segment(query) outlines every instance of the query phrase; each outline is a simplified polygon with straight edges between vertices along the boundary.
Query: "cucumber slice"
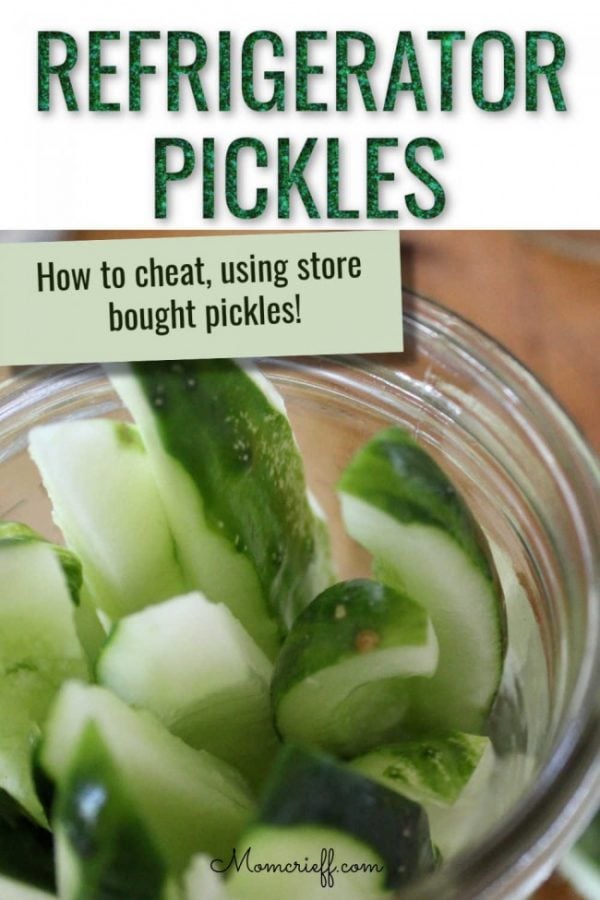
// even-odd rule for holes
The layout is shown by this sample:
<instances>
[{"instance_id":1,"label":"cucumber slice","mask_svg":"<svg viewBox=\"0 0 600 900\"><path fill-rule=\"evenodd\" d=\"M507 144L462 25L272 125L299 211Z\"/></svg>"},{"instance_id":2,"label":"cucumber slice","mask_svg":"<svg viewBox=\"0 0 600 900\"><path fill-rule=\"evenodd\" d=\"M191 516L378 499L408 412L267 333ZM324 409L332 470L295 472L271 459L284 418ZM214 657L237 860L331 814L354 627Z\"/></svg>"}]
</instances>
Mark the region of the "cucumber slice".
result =
<instances>
[{"instance_id":1,"label":"cucumber slice","mask_svg":"<svg viewBox=\"0 0 600 900\"><path fill-rule=\"evenodd\" d=\"M404 733L403 721L410 697L411 683L415 676L431 676L436 669L438 656L437 641L427 614L424 609L403 594L377 582L361 579L337 584L323 592L298 618L278 657L273 678L272 693L278 731L285 739L322 748L343 756L352 756Z\"/></svg>"},{"instance_id":2,"label":"cucumber slice","mask_svg":"<svg viewBox=\"0 0 600 900\"><path fill-rule=\"evenodd\" d=\"M342 514L349 533L375 557L374 575L394 587L402 588L429 611L440 646L439 667L432 680L416 685L411 711L413 727L426 730L460 730L471 734L483 731L500 682L506 645L506 627L502 594L485 539L460 495L438 465L404 430L393 426L377 435L358 452L345 471L339 483Z\"/></svg>"},{"instance_id":3,"label":"cucumber slice","mask_svg":"<svg viewBox=\"0 0 600 900\"><path fill-rule=\"evenodd\" d=\"M375 750L353 761L351 767L422 805L427 812L432 839L445 859L464 848L477 831L479 819L478 810L486 805L485 792L489 784L495 758L491 743L487 737L453 732L448 734L407 741Z\"/></svg>"},{"instance_id":4,"label":"cucumber slice","mask_svg":"<svg viewBox=\"0 0 600 900\"><path fill-rule=\"evenodd\" d=\"M328 758L289 746L282 753L273 772L256 822L241 839L234 862L231 852L223 862L229 876L227 882L233 897L267 900L332 896L340 898L384 897L388 889L401 887L435 867L435 860L425 813L417 804ZM342 867L366 865L367 871L342 872ZM267 863L279 865L284 871L268 870Z\"/></svg>"},{"instance_id":5,"label":"cucumber slice","mask_svg":"<svg viewBox=\"0 0 600 900\"><path fill-rule=\"evenodd\" d=\"M53 505L53 515L67 542L82 561L86 587L96 606L113 619L182 592L185 586L176 557L173 538L155 485L148 458L137 430L128 423L98 419L65 422L34 428L30 436L30 453L39 469Z\"/></svg>"},{"instance_id":6,"label":"cucumber slice","mask_svg":"<svg viewBox=\"0 0 600 900\"><path fill-rule=\"evenodd\" d=\"M71 677L88 678L88 666L75 629L72 600L63 571L52 545L42 542L0 540L0 715L3 724L0 730L0 787L13 796L37 822L45 824L45 817L33 785L31 769L31 754L53 697L64 680Z\"/></svg>"},{"instance_id":7,"label":"cucumber slice","mask_svg":"<svg viewBox=\"0 0 600 900\"><path fill-rule=\"evenodd\" d=\"M13 882L11 894L0 876L0 897L4 900L16 892L18 885L22 885L24 891L31 889L54 892L55 882L52 838L47 829L43 828L33 821L27 813L6 791L0 790L0 872Z\"/></svg>"},{"instance_id":8,"label":"cucumber slice","mask_svg":"<svg viewBox=\"0 0 600 900\"><path fill-rule=\"evenodd\" d=\"M115 628L100 658L97 671L98 680L130 704L150 710L175 734L195 748L207 750L236 767L255 785L262 781L279 745L272 723L270 692L272 664L225 605L211 603L199 593L191 593L162 603L122 619Z\"/></svg>"},{"instance_id":9,"label":"cucumber slice","mask_svg":"<svg viewBox=\"0 0 600 900\"><path fill-rule=\"evenodd\" d=\"M106 638L106 634L93 605L83 588L83 579L81 563L77 557L65 547L50 543L41 535L25 524L13 522L3 521L0 525L0 545L6 547L10 545L41 543L51 546L63 570L74 606L73 613L76 631L90 663L90 670L94 667L100 648Z\"/></svg>"},{"instance_id":10,"label":"cucumber slice","mask_svg":"<svg viewBox=\"0 0 600 900\"><path fill-rule=\"evenodd\" d=\"M254 367L227 360L137 363L127 367L109 367L108 374L138 424L154 466L156 479L176 541L178 552L189 587L200 590L212 601L226 603L258 644L272 658L276 653L281 629L289 627L300 610L330 582L328 542L321 522L317 521L307 495L303 464L280 396Z\"/></svg>"},{"instance_id":11,"label":"cucumber slice","mask_svg":"<svg viewBox=\"0 0 600 900\"><path fill-rule=\"evenodd\" d=\"M83 897L131 900L164 900L168 879L167 867L146 829L145 824L102 737L102 732L92 720L84 728L60 787L53 817L57 846L57 868L59 893L62 900L78 900Z\"/></svg>"},{"instance_id":12,"label":"cucumber slice","mask_svg":"<svg viewBox=\"0 0 600 900\"><path fill-rule=\"evenodd\" d=\"M90 720L97 727L113 766L132 801L151 841L174 873L184 871L194 853L206 852L216 856L230 851L253 810L253 802L242 778L235 770L207 752L194 750L172 735L150 714L132 709L103 688L71 682L63 687L50 714L39 753L39 760L45 771L57 784L59 792L69 773L81 736Z\"/></svg>"}]
</instances>

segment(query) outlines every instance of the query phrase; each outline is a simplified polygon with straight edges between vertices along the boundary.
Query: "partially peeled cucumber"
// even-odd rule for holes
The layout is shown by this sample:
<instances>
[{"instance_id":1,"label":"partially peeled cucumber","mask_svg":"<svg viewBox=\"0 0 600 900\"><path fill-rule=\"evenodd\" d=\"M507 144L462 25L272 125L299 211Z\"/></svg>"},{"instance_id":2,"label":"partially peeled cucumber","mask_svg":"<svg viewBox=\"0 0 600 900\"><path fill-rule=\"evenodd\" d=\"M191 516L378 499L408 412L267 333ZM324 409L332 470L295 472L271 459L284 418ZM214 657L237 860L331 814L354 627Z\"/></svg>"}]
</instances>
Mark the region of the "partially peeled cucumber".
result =
<instances>
[{"instance_id":1,"label":"partially peeled cucumber","mask_svg":"<svg viewBox=\"0 0 600 900\"><path fill-rule=\"evenodd\" d=\"M404 430L394 426L376 435L357 453L344 472L338 486L344 522L351 536L374 556L374 577L406 592L428 611L440 646L439 665L434 677L415 686L409 719L416 730L459 730L470 733L483 733L499 686L506 647L506 624L502 593L485 538L457 489L429 454Z\"/></svg>"},{"instance_id":2,"label":"partially peeled cucumber","mask_svg":"<svg viewBox=\"0 0 600 900\"><path fill-rule=\"evenodd\" d=\"M93 775L96 760L110 760L111 778L127 795L141 826L171 872L181 875L195 854L205 852L216 856L228 853L253 813L253 798L244 780L237 771L208 752L194 750L169 732L149 713L132 709L105 689L72 681L64 686L53 705L45 730L39 753L39 762L46 775L54 782L59 799L64 792L73 792L75 775L85 764ZM102 762L102 768L108 771L108 762Z\"/></svg>"},{"instance_id":3,"label":"partially peeled cucumber","mask_svg":"<svg viewBox=\"0 0 600 900\"><path fill-rule=\"evenodd\" d=\"M30 453L38 467L53 505L53 519L61 529L69 546L83 562L84 588L97 607L113 620L182 592L185 583L177 560L174 540L155 484L149 459L137 429L129 423L102 419L90 419L55 423L33 429L30 436Z\"/></svg>"},{"instance_id":4,"label":"partially peeled cucumber","mask_svg":"<svg viewBox=\"0 0 600 900\"><path fill-rule=\"evenodd\" d=\"M272 723L270 696L272 664L224 604L211 603L197 591L159 604L124 618L117 624L100 657L97 669L98 680L131 705L150 710L175 734L195 748L207 750L238 768L251 784L260 784L268 771L279 745Z\"/></svg>"},{"instance_id":5,"label":"partially peeled cucumber","mask_svg":"<svg viewBox=\"0 0 600 900\"><path fill-rule=\"evenodd\" d=\"M303 464L281 397L255 367L230 360L137 363L107 368L113 384L138 425L152 464L156 481L174 537L187 588L200 590L212 601L225 603L269 657L275 656L281 638L297 615L331 580L328 539L307 493Z\"/></svg>"},{"instance_id":6,"label":"partially peeled cucumber","mask_svg":"<svg viewBox=\"0 0 600 900\"><path fill-rule=\"evenodd\" d=\"M238 865L231 865L231 855L222 861L231 897L237 900L314 900L325 897L343 900L374 900L390 896L390 889L401 888L435 868L436 856L430 838L426 814L419 805L323 755L289 745L279 757L267 787L256 819L238 842L236 858ZM269 870L267 863L278 868Z\"/></svg>"},{"instance_id":7,"label":"partially peeled cucumber","mask_svg":"<svg viewBox=\"0 0 600 900\"><path fill-rule=\"evenodd\" d=\"M405 734L404 722L411 698L412 684L417 677L431 678L438 663L438 644L426 610L402 593L372 580L359 579L333 585L317 597L298 618L284 644L276 664L272 685L273 702L278 730L285 740L304 744L348 757Z\"/></svg>"},{"instance_id":8,"label":"partially peeled cucumber","mask_svg":"<svg viewBox=\"0 0 600 900\"><path fill-rule=\"evenodd\" d=\"M31 770L31 758L34 745L39 738L51 703L65 679L74 677L88 679L88 663L78 637L75 624L73 599L65 573L53 546L41 540L4 540L0 538L0 721L0 787L14 798L36 822L45 825L46 819L34 788Z\"/></svg>"},{"instance_id":9,"label":"partially peeled cucumber","mask_svg":"<svg viewBox=\"0 0 600 900\"><path fill-rule=\"evenodd\" d=\"M427 813L433 842L445 859L460 851L476 836L481 820L481 813L490 801L486 796L495 759L491 743L488 737L452 732L429 737L417 738L378 748L351 762L352 768L422 805Z\"/></svg>"},{"instance_id":10,"label":"partially peeled cucumber","mask_svg":"<svg viewBox=\"0 0 600 900\"><path fill-rule=\"evenodd\" d=\"M106 633L90 597L83 584L82 566L78 557L65 547L51 543L32 528L22 523L7 521L0 521L0 547L5 548L29 544L42 544L51 548L62 569L72 599L75 627L82 646L86 653L91 669L95 664L99 651L106 637Z\"/></svg>"}]
</instances>

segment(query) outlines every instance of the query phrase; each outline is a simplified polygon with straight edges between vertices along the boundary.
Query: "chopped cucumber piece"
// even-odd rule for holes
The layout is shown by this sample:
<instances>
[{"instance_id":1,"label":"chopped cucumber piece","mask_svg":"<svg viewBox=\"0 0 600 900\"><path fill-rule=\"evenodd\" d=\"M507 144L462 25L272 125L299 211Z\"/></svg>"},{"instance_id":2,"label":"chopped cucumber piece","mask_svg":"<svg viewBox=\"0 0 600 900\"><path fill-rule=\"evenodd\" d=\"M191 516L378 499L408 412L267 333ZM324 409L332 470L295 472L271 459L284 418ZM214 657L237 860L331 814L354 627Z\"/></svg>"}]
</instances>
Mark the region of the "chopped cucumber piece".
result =
<instances>
[{"instance_id":1,"label":"chopped cucumber piece","mask_svg":"<svg viewBox=\"0 0 600 900\"><path fill-rule=\"evenodd\" d=\"M80 601L80 594L83 580L81 563L74 554L62 546L52 544L53 549L62 567L74 604L78 605ZM12 545L36 543L40 542L48 544L49 543L42 535L23 523L8 521L0 521L0 544L5 547Z\"/></svg>"},{"instance_id":2,"label":"chopped cucumber piece","mask_svg":"<svg viewBox=\"0 0 600 900\"><path fill-rule=\"evenodd\" d=\"M320 897L324 878L324 895L342 898L382 897L388 889L400 887L435 868L435 859L425 814L420 806L331 759L289 746L283 751L271 777L257 820L239 842L236 854L237 863L230 866L232 855L223 860L223 869L229 866L227 883L234 898L271 900ZM341 872L342 866L366 865L366 871ZM257 870L267 863L277 863L284 871ZM293 869L295 860L298 867L305 867L307 862L315 866L311 871Z\"/></svg>"},{"instance_id":3,"label":"chopped cucumber piece","mask_svg":"<svg viewBox=\"0 0 600 900\"><path fill-rule=\"evenodd\" d=\"M51 546L63 570L74 606L73 611L75 626L78 636L92 669L95 665L100 648L106 638L106 634L93 605L84 589L81 563L75 554L60 545L50 544L44 537L28 526L21 523L0 521L0 545L42 543Z\"/></svg>"},{"instance_id":4,"label":"chopped cucumber piece","mask_svg":"<svg viewBox=\"0 0 600 900\"><path fill-rule=\"evenodd\" d=\"M88 678L88 664L75 629L72 599L63 570L52 545L42 542L0 540L0 717L3 723L0 732L0 787L10 794L41 824L45 824L45 817L33 785L31 770L31 754L53 697L65 679L75 677Z\"/></svg>"},{"instance_id":5,"label":"chopped cucumber piece","mask_svg":"<svg viewBox=\"0 0 600 900\"><path fill-rule=\"evenodd\" d=\"M475 733L483 730L500 682L506 643L505 615L501 591L485 539L460 495L438 465L404 430L393 426L377 435L360 450L348 466L339 483L342 514L349 533L375 556L375 576L394 587L401 588L428 610L440 645L439 667L433 678L416 686L410 712L413 726L422 729L456 729Z\"/></svg>"},{"instance_id":6,"label":"chopped cucumber piece","mask_svg":"<svg viewBox=\"0 0 600 900\"><path fill-rule=\"evenodd\" d=\"M494 761L494 755L491 743L487 737L453 732L448 734L407 741L375 750L353 761L352 768L422 805L427 812L432 839L445 859L462 849L476 832L478 820L478 808L486 805L485 791L488 785Z\"/></svg>"},{"instance_id":7,"label":"chopped cucumber piece","mask_svg":"<svg viewBox=\"0 0 600 900\"><path fill-rule=\"evenodd\" d=\"M0 876L0 897L4 900L7 896L17 895L17 884L23 885L23 891L32 888L54 892L55 883L52 839L48 830L35 823L27 813L6 791L0 790L0 873L15 882L11 893L5 887L4 880Z\"/></svg>"},{"instance_id":8,"label":"chopped cucumber piece","mask_svg":"<svg viewBox=\"0 0 600 900\"><path fill-rule=\"evenodd\" d=\"M207 752L194 750L170 733L149 713L134 710L103 688L71 682L63 687L50 714L39 755L40 764L61 790L63 783L68 777L79 743L88 723L93 722L111 759L115 771L125 786L152 843L175 873L183 872L194 853L206 852L216 856L230 852L253 810L253 802L242 778L234 769Z\"/></svg>"},{"instance_id":9,"label":"chopped cucumber piece","mask_svg":"<svg viewBox=\"0 0 600 900\"><path fill-rule=\"evenodd\" d=\"M158 852L123 778L97 725L91 719L84 727L60 787L53 817L57 846L57 875L61 900L79 900L83 898L122 898L126 900L164 900L169 870Z\"/></svg>"},{"instance_id":10,"label":"chopped cucumber piece","mask_svg":"<svg viewBox=\"0 0 600 900\"><path fill-rule=\"evenodd\" d=\"M377 582L359 579L334 585L325 591L300 615L287 638L276 664L272 688L277 727L281 735L287 740L319 747L344 756L352 756L404 733L403 721L409 701L411 680L416 676L431 676L436 668L438 657L437 641L426 611L402 593Z\"/></svg>"},{"instance_id":11,"label":"chopped cucumber piece","mask_svg":"<svg viewBox=\"0 0 600 900\"><path fill-rule=\"evenodd\" d=\"M97 671L99 681L112 690L129 704L150 710L175 734L194 747L207 750L235 766L254 784L261 782L278 748L278 741L273 727L270 699L272 664L225 605L211 603L199 593L191 593L162 603L122 619L115 628L100 658Z\"/></svg>"},{"instance_id":12,"label":"chopped cucumber piece","mask_svg":"<svg viewBox=\"0 0 600 900\"><path fill-rule=\"evenodd\" d=\"M137 363L108 369L113 383L138 424L154 466L156 479L175 538L188 587L201 590L211 601L226 603L259 645L271 658L275 655L281 630L290 626L296 616L330 581L328 538L307 497L303 464L280 396L255 368L228 360Z\"/></svg>"},{"instance_id":13,"label":"chopped cucumber piece","mask_svg":"<svg viewBox=\"0 0 600 900\"><path fill-rule=\"evenodd\" d=\"M82 560L85 584L96 606L113 619L182 592L185 586L176 556L174 542L152 474L150 463L137 429L128 423L99 419L64 422L35 428L30 434L30 452L39 469L53 505L53 515L67 542Z\"/></svg>"}]
</instances>

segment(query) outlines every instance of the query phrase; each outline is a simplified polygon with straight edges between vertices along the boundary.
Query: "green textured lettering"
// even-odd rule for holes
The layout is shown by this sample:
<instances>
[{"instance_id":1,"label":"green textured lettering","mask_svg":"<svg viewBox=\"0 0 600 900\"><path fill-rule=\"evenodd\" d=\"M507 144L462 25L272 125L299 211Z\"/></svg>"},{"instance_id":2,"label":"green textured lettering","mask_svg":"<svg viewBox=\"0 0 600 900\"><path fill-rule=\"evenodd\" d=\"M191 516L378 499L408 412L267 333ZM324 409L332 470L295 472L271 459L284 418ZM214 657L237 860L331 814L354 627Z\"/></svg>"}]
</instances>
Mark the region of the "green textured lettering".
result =
<instances>
[{"instance_id":1,"label":"green textured lettering","mask_svg":"<svg viewBox=\"0 0 600 900\"><path fill-rule=\"evenodd\" d=\"M257 188L254 207L245 208L240 205L238 193L239 173L239 155L241 150L248 148L254 150L256 157L256 165L260 168L268 167L268 153L263 143L255 138L248 137L236 139L229 145L226 156L226 186L225 190L227 207L236 218L243 219L254 219L263 214L267 205L268 195L266 188Z\"/></svg>"},{"instance_id":2,"label":"green textured lettering","mask_svg":"<svg viewBox=\"0 0 600 900\"><path fill-rule=\"evenodd\" d=\"M375 63L376 59L376 46L372 36L360 31L341 31L336 33L336 111L348 111L348 84L350 76L355 77L357 81L365 110L371 112L376 111L376 104L370 83L368 73ZM348 59L348 46L351 41L357 41L362 43L364 48L363 60L359 63L350 65Z\"/></svg>"},{"instance_id":3,"label":"green textured lettering","mask_svg":"<svg viewBox=\"0 0 600 900\"><path fill-rule=\"evenodd\" d=\"M73 36L65 32L53 31L38 32L38 111L46 111L50 110L50 75L58 78L65 102L68 111L78 111L78 105L72 83L69 74L76 65L78 57L78 51L77 44ZM61 41L65 47L65 60L61 63L50 65L50 45L51 41Z\"/></svg>"},{"instance_id":4,"label":"green textured lettering","mask_svg":"<svg viewBox=\"0 0 600 900\"><path fill-rule=\"evenodd\" d=\"M420 111L427 111L427 105L415 49L411 32L399 32L384 105L384 111L394 111L398 93L409 91L413 93L416 109ZM410 77L409 81L401 81L403 65L405 60L407 61Z\"/></svg>"},{"instance_id":5,"label":"green textured lettering","mask_svg":"<svg viewBox=\"0 0 600 900\"><path fill-rule=\"evenodd\" d=\"M166 218L168 214L167 187L169 182L184 180L193 172L195 165L195 152L193 146L186 140L179 138L155 138L155 218L159 219ZM178 169L168 170L168 154L169 148L179 148L182 152L182 166Z\"/></svg>"},{"instance_id":6,"label":"green textured lettering","mask_svg":"<svg viewBox=\"0 0 600 900\"><path fill-rule=\"evenodd\" d=\"M281 137L278 141L278 217L287 220L290 216L290 192L293 187L297 189L308 215L313 220L321 217L304 177L304 171L310 159L317 142L317 137L309 137L305 142L293 166L290 163L290 139Z\"/></svg>"},{"instance_id":7,"label":"green textured lettering","mask_svg":"<svg viewBox=\"0 0 600 900\"><path fill-rule=\"evenodd\" d=\"M515 44L509 35L501 31L487 31L478 35L473 43L471 68L472 94L474 101L479 108L488 112L495 112L507 109L514 101L516 76L515 71L516 63ZM503 52L503 92L501 97L495 101L487 100L485 92L484 65L485 46L491 41L496 41L502 44Z\"/></svg>"},{"instance_id":8,"label":"green textured lettering","mask_svg":"<svg viewBox=\"0 0 600 900\"><path fill-rule=\"evenodd\" d=\"M308 100L308 76L323 74L323 66L308 63L308 49L310 41L321 41L327 39L327 31L298 31L296 35L296 111L327 111L327 103L321 102L312 102Z\"/></svg>"},{"instance_id":9,"label":"green textured lettering","mask_svg":"<svg viewBox=\"0 0 600 900\"><path fill-rule=\"evenodd\" d=\"M543 31L528 31L526 35L526 111L534 111L538 110L538 83L540 77L544 77L547 81L554 107L558 111L566 111L567 107L559 81L557 73L564 65L566 57L566 49L564 41L561 36L553 32ZM538 45L541 40L551 42L554 48L554 56L550 63L541 65L538 61Z\"/></svg>"},{"instance_id":10,"label":"green textured lettering","mask_svg":"<svg viewBox=\"0 0 600 900\"><path fill-rule=\"evenodd\" d=\"M142 42L146 40L156 40L160 39L160 32L154 31L132 31L129 36L129 109L132 111L140 111L142 107L141 94L141 75L156 74L156 66L152 65L142 65L141 58L141 50Z\"/></svg>"},{"instance_id":11,"label":"green textured lettering","mask_svg":"<svg viewBox=\"0 0 600 900\"><path fill-rule=\"evenodd\" d=\"M120 31L91 31L89 37L89 110L94 111L120 111L120 102L102 102L102 80L104 76L116 74L116 66L102 64L101 51L103 41L120 41Z\"/></svg>"},{"instance_id":12,"label":"green textured lettering","mask_svg":"<svg viewBox=\"0 0 600 900\"><path fill-rule=\"evenodd\" d=\"M429 148L435 161L442 160L444 156L443 148L437 140L427 137L414 138L407 146L405 153L405 160L408 170L418 178L432 193L434 201L431 207L424 208L418 202L414 193L405 196L406 207L412 215L420 219L431 219L440 215L445 207L445 192L440 182L417 161L417 152L424 147Z\"/></svg>"},{"instance_id":13,"label":"green textured lettering","mask_svg":"<svg viewBox=\"0 0 600 900\"><path fill-rule=\"evenodd\" d=\"M182 77L186 77L190 86L197 111L207 111L207 104L199 73L205 65L208 53L206 42L201 35L190 31L168 32L168 45L167 49L168 67L167 75L168 81L168 112L179 111L180 107L180 83ZM180 60L180 44L184 41L194 44L195 54L194 60L188 64L182 64Z\"/></svg>"},{"instance_id":14,"label":"green textured lettering","mask_svg":"<svg viewBox=\"0 0 600 900\"><path fill-rule=\"evenodd\" d=\"M379 204L379 183L387 181L395 181L395 175L391 172L380 172L379 167L379 150L383 147L398 147L398 138L367 138L367 217L377 219L398 219L398 209L382 210Z\"/></svg>"},{"instance_id":15,"label":"green textured lettering","mask_svg":"<svg viewBox=\"0 0 600 900\"><path fill-rule=\"evenodd\" d=\"M276 33L269 31L256 31L248 35L244 41L242 49L242 90L244 101L251 110L264 112L274 108L282 112L285 108L284 72L280 71L264 71L264 78L273 82L273 91L271 97L267 100L261 101L256 97L255 88L255 45L261 41L266 41L272 44L274 58L284 57L284 48L283 41Z\"/></svg>"},{"instance_id":16,"label":"green textured lettering","mask_svg":"<svg viewBox=\"0 0 600 900\"><path fill-rule=\"evenodd\" d=\"M453 81L454 45L456 41L461 41L465 39L465 31L429 31L427 35L429 40L438 40L440 43L440 53L441 57L440 66L440 107L441 111L451 111L453 108Z\"/></svg>"}]
</instances>

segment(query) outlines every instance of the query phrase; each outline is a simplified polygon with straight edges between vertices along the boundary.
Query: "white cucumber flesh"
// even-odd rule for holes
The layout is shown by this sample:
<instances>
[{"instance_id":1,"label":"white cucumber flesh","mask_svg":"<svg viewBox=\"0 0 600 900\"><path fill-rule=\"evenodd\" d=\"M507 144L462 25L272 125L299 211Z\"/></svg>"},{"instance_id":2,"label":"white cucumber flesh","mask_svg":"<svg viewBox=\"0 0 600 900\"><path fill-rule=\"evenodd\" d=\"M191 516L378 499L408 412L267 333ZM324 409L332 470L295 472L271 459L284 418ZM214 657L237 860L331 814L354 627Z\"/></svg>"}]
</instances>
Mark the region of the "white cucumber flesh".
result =
<instances>
[{"instance_id":1,"label":"white cucumber flesh","mask_svg":"<svg viewBox=\"0 0 600 900\"><path fill-rule=\"evenodd\" d=\"M53 515L68 544L82 561L85 587L96 604L111 620L182 592L184 581L176 556L175 545L155 482L149 459L137 429L128 423L104 419L90 419L60 423L34 428L30 436L30 452L39 469L53 505Z\"/></svg>"},{"instance_id":2,"label":"white cucumber flesh","mask_svg":"<svg viewBox=\"0 0 600 900\"><path fill-rule=\"evenodd\" d=\"M45 823L45 818L33 785L31 771L31 755L53 698L65 679L75 677L83 679L88 678L88 663L76 632L73 612L74 605L63 570L51 545L40 542L5 544L0 542L0 715L3 724L0 733L0 787L10 793L39 823Z\"/></svg>"},{"instance_id":3,"label":"white cucumber flesh","mask_svg":"<svg viewBox=\"0 0 600 900\"><path fill-rule=\"evenodd\" d=\"M414 730L458 730L468 733L486 733L489 714L500 684L506 647L506 616L501 588L486 538L456 488L432 457L403 428L391 427L374 436L350 461L338 484L343 519L349 534L373 555L373 576L404 591L428 611L440 645L439 666L432 680L415 685L411 716Z\"/></svg>"},{"instance_id":4,"label":"white cucumber flesh","mask_svg":"<svg viewBox=\"0 0 600 900\"><path fill-rule=\"evenodd\" d=\"M101 655L97 668L98 680L131 705L150 710L175 734L195 748L207 750L239 769L249 782L256 785L262 781L277 750L278 742L272 723L270 696L272 664L225 605L212 603L197 591L159 604L124 618L117 624Z\"/></svg>"}]
</instances>

